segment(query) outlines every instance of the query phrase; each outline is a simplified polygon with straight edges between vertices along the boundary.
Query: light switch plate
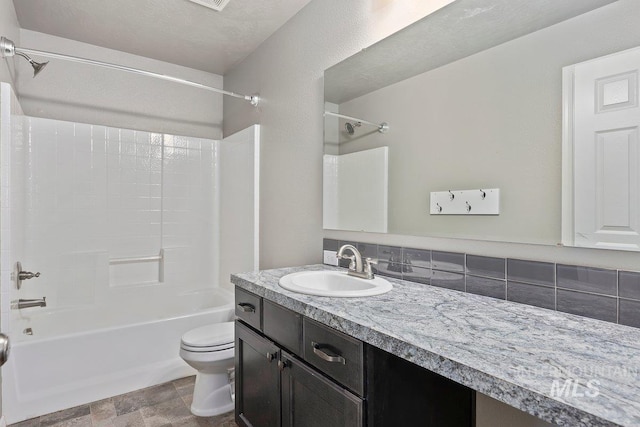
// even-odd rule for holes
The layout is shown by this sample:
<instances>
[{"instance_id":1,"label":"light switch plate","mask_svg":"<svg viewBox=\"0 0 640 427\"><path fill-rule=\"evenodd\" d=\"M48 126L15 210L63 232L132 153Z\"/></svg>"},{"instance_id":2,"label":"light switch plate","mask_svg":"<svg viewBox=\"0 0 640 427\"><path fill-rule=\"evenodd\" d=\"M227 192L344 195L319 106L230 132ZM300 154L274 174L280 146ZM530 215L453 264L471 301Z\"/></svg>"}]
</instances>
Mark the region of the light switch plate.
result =
<instances>
[{"instance_id":1,"label":"light switch plate","mask_svg":"<svg viewBox=\"0 0 640 427\"><path fill-rule=\"evenodd\" d=\"M338 260L336 255L336 251L323 250L323 263L327 265L338 266Z\"/></svg>"}]
</instances>

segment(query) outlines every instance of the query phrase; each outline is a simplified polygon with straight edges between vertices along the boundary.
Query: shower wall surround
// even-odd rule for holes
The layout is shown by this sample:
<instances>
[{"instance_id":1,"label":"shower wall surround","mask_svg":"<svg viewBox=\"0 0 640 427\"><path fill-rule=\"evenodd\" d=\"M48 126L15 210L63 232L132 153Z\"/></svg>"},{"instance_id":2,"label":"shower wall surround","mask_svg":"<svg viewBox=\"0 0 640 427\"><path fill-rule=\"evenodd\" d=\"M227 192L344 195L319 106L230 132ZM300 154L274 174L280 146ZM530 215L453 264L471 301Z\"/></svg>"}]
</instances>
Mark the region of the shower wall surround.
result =
<instances>
[{"instance_id":1,"label":"shower wall surround","mask_svg":"<svg viewBox=\"0 0 640 427\"><path fill-rule=\"evenodd\" d=\"M23 112L17 98L8 83L0 83L0 249L0 300L1 305L0 314L1 318L0 325L4 333L9 331L9 318L13 288L8 285L13 283L14 265L13 261L15 256L22 257L24 249L24 234L25 178L24 174L19 172L24 170L24 139L22 135L22 116ZM12 136L17 136L16 142L11 144Z\"/></svg>"},{"instance_id":2,"label":"shower wall surround","mask_svg":"<svg viewBox=\"0 0 640 427\"><path fill-rule=\"evenodd\" d=\"M9 313L8 323L22 324L32 313L10 309L9 303L19 298L47 298L47 310L67 310L97 305L118 306L122 298L165 293L199 291L219 284L217 249L219 218L218 159L219 141L12 115L10 144L3 144L3 213L3 243L12 251L3 260L3 316ZM18 293L9 276L18 259L26 270L42 272L40 277L26 282ZM3 322L3 330L13 327ZM13 331L19 338L23 331Z\"/></svg>"},{"instance_id":3,"label":"shower wall surround","mask_svg":"<svg viewBox=\"0 0 640 427\"><path fill-rule=\"evenodd\" d=\"M379 263L376 267L376 273L385 276L516 302L593 318L640 328L640 272L636 272L517 259L490 257L454 252L437 251L328 239L323 239L324 251L336 251L342 244L351 244L357 247L364 257L379 258ZM348 267L348 261L340 260L341 267Z\"/></svg>"},{"instance_id":4,"label":"shower wall surround","mask_svg":"<svg viewBox=\"0 0 640 427\"><path fill-rule=\"evenodd\" d=\"M61 307L91 304L96 296L110 287L165 283L195 286L213 282L215 270L212 241L215 235L215 189L216 141L28 117L24 117L24 123L26 177L25 266L42 272L42 277L27 284L35 294L47 294L50 306ZM159 257L155 260L135 261L145 257Z\"/></svg>"}]
</instances>

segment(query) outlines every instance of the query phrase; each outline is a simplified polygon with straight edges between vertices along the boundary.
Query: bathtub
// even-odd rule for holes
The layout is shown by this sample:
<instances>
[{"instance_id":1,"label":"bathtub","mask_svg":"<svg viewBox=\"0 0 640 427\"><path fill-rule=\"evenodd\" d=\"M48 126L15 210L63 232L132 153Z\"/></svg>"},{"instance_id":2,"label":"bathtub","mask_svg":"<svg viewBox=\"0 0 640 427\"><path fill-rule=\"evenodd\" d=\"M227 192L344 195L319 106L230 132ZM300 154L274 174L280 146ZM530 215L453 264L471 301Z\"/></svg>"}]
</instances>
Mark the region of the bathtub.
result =
<instances>
[{"instance_id":1,"label":"bathtub","mask_svg":"<svg viewBox=\"0 0 640 427\"><path fill-rule=\"evenodd\" d=\"M2 368L3 413L8 424L169 381L196 373L179 357L180 337L188 330L202 325L233 320L233 293L222 288L179 295L163 302L137 301L134 297L117 306L93 307L39 313L33 310L23 317L12 320L13 343L9 360ZM28 327L32 329L33 335L22 334L22 330Z\"/></svg>"}]
</instances>

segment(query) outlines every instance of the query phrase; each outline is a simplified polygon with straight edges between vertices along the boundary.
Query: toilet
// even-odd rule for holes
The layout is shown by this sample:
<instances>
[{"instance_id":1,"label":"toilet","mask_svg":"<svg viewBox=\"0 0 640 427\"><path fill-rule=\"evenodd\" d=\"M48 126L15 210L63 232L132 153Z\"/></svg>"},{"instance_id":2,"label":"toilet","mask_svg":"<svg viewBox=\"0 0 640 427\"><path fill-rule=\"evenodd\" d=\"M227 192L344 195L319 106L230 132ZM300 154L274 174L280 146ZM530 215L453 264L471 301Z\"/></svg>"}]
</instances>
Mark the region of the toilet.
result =
<instances>
[{"instance_id":1,"label":"toilet","mask_svg":"<svg viewBox=\"0 0 640 427\"><path fill-rule=\"evenodd\" d=\"M225 413L234 409L234 402L232 396L232 387L229 380L234 366L234 322L224 322L196 328L185 333L182 337L181 342L180 355L185 362L198 371L197 373L191 408L191 412L196 416L209 417Z\"/></svg>"}]
</instances>

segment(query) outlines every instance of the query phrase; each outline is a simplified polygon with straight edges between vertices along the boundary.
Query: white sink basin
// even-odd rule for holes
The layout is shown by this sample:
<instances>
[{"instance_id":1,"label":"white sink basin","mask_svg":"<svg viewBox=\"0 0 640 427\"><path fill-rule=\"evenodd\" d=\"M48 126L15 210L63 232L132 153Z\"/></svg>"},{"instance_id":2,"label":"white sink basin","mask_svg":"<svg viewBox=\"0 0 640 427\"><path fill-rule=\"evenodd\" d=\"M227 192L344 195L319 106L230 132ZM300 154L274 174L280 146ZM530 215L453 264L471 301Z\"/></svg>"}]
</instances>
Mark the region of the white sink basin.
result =
<instances>
[{"instance_id":1,"label":"white sink basin","mask_svg":"<svg viewBox=\"0 0 640 427\"><path fill-rule=\"evenodd\" d=\"M313 295L335 297L360 297L378 295L388 292L392 289L392 284L383 278L379 277L372 279L361 279L356 277L350 276L345 272L333 271L305 271L286 275L279 280L279 285L288 290L301 293Z\"/></svg>"}]
</instances>

